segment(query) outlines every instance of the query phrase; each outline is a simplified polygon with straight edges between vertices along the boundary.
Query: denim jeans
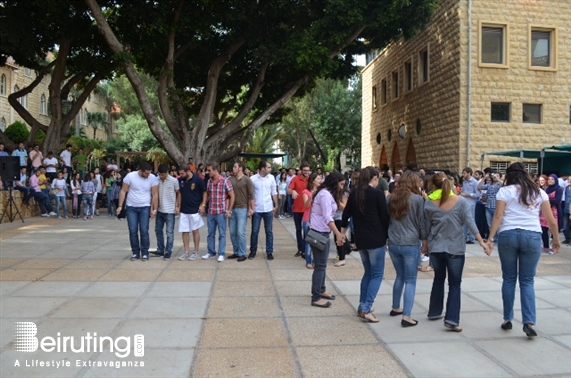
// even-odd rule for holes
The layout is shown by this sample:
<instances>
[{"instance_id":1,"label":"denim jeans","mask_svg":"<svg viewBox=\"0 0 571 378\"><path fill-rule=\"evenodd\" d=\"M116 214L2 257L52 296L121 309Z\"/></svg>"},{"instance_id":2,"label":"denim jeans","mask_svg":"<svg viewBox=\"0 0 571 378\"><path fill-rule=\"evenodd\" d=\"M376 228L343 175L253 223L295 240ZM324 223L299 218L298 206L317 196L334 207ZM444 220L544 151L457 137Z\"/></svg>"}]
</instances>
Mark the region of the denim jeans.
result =
<instances>
[{"instance_id":1,"label":"denim jeans","mask_svg":"<svg viewBox=\"0 0 571 378\"><path fill-rule=\"evenodd\" d=\"M417 275L417 257L421 251L419 245L390 245L389 247L389 254L394 266L396 273L396 278L393 286L392 301L392 309L399 309L404 288L403 315L410 317L414 303Z\"/></svg>"},{"instance_id":2,"label":"denim jeans","mask_svg":"<svg viewBox=\"0 0 571 378\"><path fill-rule=\"evenodd\" d=\"M58 217L63 216L63 217L67 217L68 212L67 210L66 197L64 196L55 196L55 203L56 213ZM63 214L60 214L59 208L60 203L62 204L63 210Z\"/></svg>"},{"instance_id":3,"label":"denim jeans","mask_svg":"<svg viewBox=\"0 0 571 378\"><path fill-rule=\"evenodd\" d=\"M252 226L250 241L250 252L255 253L257 252L258 242L258 237L260 229L262 218L264 221L264 225L266 240L266 252L269 256L269 254L273 253L273 212L254 212L252 216Z\"/></svg>"},{"instance_id":4,"label":"denim jeans","mask_svg":"<svg viewBox=\"0 0 571 378\"><path fill-rule=\"evenodd\" d=\"M535 302L534 279L536 274L536 270L541 254L541 248L542 242L540 233L521 229L513 229L504 231L499 234L498 250L501 263L502 275L503 281L502 286L503 314L504 320L512 320L514 315L513 309L515 296L515 290L516 282L519 278L520 295L522 315L522 323L527 323L536 324L536 311Z\"/></svg>"},{"instance_id":5,"label":"denim jeans","mask_svg":"<svg viewBox=\"0 0 571 378\"><path fill-rule=\"evenodd\" d=\"M305 256L306 264L313 264L312 251L310 244L306 243L305 242L306 246L304 253L305 251ZM302 225L303 237L305 238L309 229L309 222L302 221Z\"/></svg>"},{"instance_id":6,"label":"denim jeans","mask_svg":"<svg viewBox=\"0 0 571 378\"><path fill-rule=\"evenodd\" d=\"M432 252L430 258L434 268L434 278L430 298L428 317L430 319L436 319L442 315L444 299L444 283L448 272L448 282L449 288L446 306L445 322L455 326L459 325L460 319L461 295L461 285L463 268L465 261L465 255L455 255L443 252L436 253Z\"/></svg>"},{"instance_id":7,"label":"denim jeans","mask_svg":"<svg viewBox=\"0 0 571 378\"><path fill-rule=\"evenodd\" d=\"M107 191L106 200L107 198L107 207L108 215L111 216L115 216L116 214L116 210L114 202L111 198L111 192L109 191Z\"/></svg>"},{"instance_id":8,"label":"denim jeans","mask_svg":"<svg viewBox=\"0 0 571 378\"><path fill-rule=\"evenodd\" d=\"M19 191L23 193L23 202L28 202L30 198L34 197L33 196L33 189L26 187L19 186L15 186L14 189Z\"/></svg>"},{"instance_id":9,"label":"denim jeans","mask_svg":"<svg viewBox=\"0 0 571 378\"><path fill-rule=\"evenodd\" d=\"M174 241L174 233L175 213L164 213L158 211L156 216L155 225L155 229L157 244L157 252L162 253L169 256L171 255ZM163 230L166 223L166 233L167 237L166 248L164 242L164 237Z\"/></svg>"},{"instance_id":10,"label":"denim jeans","mask_svg":"<svg viewBox=\"0 0 571 378\"><path fill-rule=\"evenodd\" d=\"M93 203L93 195L91 194L84 194L86 193L82 194L82 198L84 207L84 217L86 217L89 215L93 215L92 207Z\"/></svg>"},{"instance_id":11,"label":"denim jeans","mask_svg":"<svg viewBox=\"0 0 571 378\"><path fill-rule=\"evenodd\" d=\"M361 281L360 288L360 292L359 309L366 313L370 312L371 308L380 288L383 279L385 259L385 246L372 249L363 249L359 251L364 268L364 274Z\"/></svg>"},{"instance_id":12,"label":"denim jeans","mask_svg":"<svg viewBox=\"0 0 571 378\"><path fill-rule=\"evenodd\" d=\"M238 256L246 256L246 228L248 209L246 208L236 208L232 210L232 214L228 221L230 230L231 241L233 246L233 253Z\"/></svg>"},{"instance_id":13,"label":"denim jeans","mask_svg":"<svg viewBox=\"0 0 571 378\"><path fill-rule=\"evenodd\" d=\"M41 213L44 214L52 212L52 208L49 199L48 195L41 191L39 192L34 191L33 193L33 197L40 207Z\"/></svg>"},{"instance_id":14,"label":"denim jeans","mask_svg":"<svg viewBox=\"0 0 571 378\"><path fill-rule=\"evenodd\" d=\"M316 302L320 300L322 293L326 292L325 280L326 276L326 272L327 260L329 255L330 247L330 241L328 241L323 252L315 248L311 247L313 258L314 256L314 267L312 275L312 285L311 290L312 298L311 302ZM328 237L330 233L320 233L321 234Z\"/></svg>"},{"instance_id":15,"label":"denim jeans","mask_svg":"<svg viewBox=\"0 0 571 378\"><path fill-rule=\"evenodd\" d=\"M297 251L302 252L306 251L306 244L303 238L302 229L302 223L303 213L295 212L293 216L296 232Z\"/></svg>"},{"instance_id":16,"label":"denim jeans","mask_svg":"<svg viewBox=\"0 0 571 378\"><path fill-rule=\"evenodd\" d=\"M464 239L467 241L475 242L475 235L474 235L470 232L469 231L467 226L465 224L463 227ZM475 221L475 204L471 205L470 206L470 212L473 220Z\"/></svg>"},{"instance_id":17,"label":"denim jeans","mask_svg":"<svg viewBox=\"0 0 571 378\"><path fill-rule=\"evenodd\" d=\"M149 229L150 206L136 207L127 206L127 210L126 211L130 243L132 254L138 256L141 254L143 257L148 255L148 251L150 246ZM139 240L139 235L140 237L140 243Z\"/></svg>"},{"instance_id":18,"label":"denim jeans","mask_svg":"<svg viewBox=\"0 0 571 378\"><path fill-rule=\"evenodd\" d=\"M566 241L570 241L571 239L571 223L569 219L570 214L568 213L564 213L563 216L563 226L564 240Z\"/></svg>"},{"instance_id":19,"label":"denim jeans","mask_svg":"<svg viewBox=\"0 0 571 378\"><path fill-rule=\"evenodd\" d=\"M287 213L291 216L293 216L293 206L292 208L293 200L292 195L288 194L286 198L287 211L285 212Z\"/></svg>"},{"instance_id":20,"label":"denim jeans","mask_svg":"<svg viewBox=\"0 0 571 378\"><path fill-rule=\"evenodd\" d=\"M495 208L490 208L486 207L486 211L485 216L486 214L486 219L489 229L491 229L491 226L493 218L495 212ZM498 238L496 233L496 235L493 241L495 243L497 243Z\"/></svg>"},{"instance_id":21,"label":"denim jeans","mask_svg":"<svg viewBox=\"0 0 571 378\"><path fill-rule=\"evenodd\" d=\"M216 215L208 214L207 219L208 234L207 239L207 250L210 255L214 256L216 255L215 242L216 230L217 228L219 233L218 242L219 242L218 249L218 255L225 256L226 238L226 230L227 222L225 214L220 214Z\"/></svg>"}]
</instances>

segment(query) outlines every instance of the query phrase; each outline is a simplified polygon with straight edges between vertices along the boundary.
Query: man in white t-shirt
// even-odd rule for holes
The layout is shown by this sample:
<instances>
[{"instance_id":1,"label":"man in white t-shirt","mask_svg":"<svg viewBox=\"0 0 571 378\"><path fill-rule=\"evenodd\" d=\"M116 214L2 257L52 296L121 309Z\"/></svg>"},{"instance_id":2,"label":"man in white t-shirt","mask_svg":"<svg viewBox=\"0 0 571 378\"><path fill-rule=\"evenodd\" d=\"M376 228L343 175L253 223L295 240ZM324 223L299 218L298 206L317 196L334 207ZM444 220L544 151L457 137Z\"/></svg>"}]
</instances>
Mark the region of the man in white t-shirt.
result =
<instances>
[{"instance_id":1,"label":"man in white t-shirt","mask_svg":"<svg viewBox=\"0 0 571 378\"><path fill-rule=\"evenodd\" d=\"M72 146L71 144L67 144L65 150L60 153L60 160L62 167L66 167L69 175L72 175L73 170L72 165L72 156L71 149L72 151Z\"/></svg>"},{"instance_id":2,"label":"man in white t-shirt","mask_svg":"<svg viewBox=\"0 0 571 378\"><path fill-rule=\"evenodd\" d=\"M149 163L143 161L140 165L139 170L128 174L124 178L118 201L117 214L120 214L123 206L126 206L126 215L128 224L130 244L132 251L131 261L135 261L141 257L143 262L148 261L148 253L150 245L149 230L149 220L155 217L157 212L159 192L158 190L159 184L157 177L151 174L151 167ZM130 193L126 196L127 191ZM140 243L139 240L139 232L140 234Z\"/></svg>"},{"instance_id":3,"label":"man in white t-shirt","mask_svg":"<svg viewBox=\"0 0 571 378\"><path fill-rule=\"evenodd\" d=\"M52 151L48 151L48 157L43 160L43 164L46 169L46 175L50 181L50 182L55 179L57 178L57 169L59 165L58 163L58 159L55 158Z\"/></svg>"}]
</instances>

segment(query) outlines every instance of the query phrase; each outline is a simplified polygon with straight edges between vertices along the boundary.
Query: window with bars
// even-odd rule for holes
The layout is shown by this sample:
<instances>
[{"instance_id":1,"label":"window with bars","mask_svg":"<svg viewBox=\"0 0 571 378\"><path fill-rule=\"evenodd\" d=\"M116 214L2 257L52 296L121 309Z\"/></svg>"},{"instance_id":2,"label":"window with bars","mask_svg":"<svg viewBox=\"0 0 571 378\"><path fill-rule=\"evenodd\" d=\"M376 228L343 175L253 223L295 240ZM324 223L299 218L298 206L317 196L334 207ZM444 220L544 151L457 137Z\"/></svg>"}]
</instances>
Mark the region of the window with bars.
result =
<instances>
[{"instance_id":1,"label":"window with bars","mask_svg":"<svg viewBox=\"0 0 571 378\"><path fill-rule=\"evenodd\" d=\"M524 162L523 164L525 168L526 171L531 174L537 174L538 172L538 163L526 163Z\"/></svg>"},{"instance_id":2,"label":"window with bars","mask_svg":"<svg viewBox=\"0 0 571 378\"><path fill-rule=\"evenodd\" d=\"M505 161L491 161L490 164L490 169L491 167L494 171L499 172L503 174L505 174L506 170L510 163L511 162Z\"/></svg>"}]
</instances>

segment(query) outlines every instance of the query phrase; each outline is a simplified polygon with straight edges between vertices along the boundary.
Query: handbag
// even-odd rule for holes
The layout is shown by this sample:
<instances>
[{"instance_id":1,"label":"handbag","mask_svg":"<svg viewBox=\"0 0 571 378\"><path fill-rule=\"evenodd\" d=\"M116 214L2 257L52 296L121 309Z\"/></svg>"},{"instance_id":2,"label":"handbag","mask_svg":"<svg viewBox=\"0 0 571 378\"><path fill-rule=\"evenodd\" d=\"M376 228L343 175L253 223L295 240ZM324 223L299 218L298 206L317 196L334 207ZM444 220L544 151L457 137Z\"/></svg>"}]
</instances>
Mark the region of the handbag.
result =
<instances>
[{"instance_id":1,"label":"handbag","mask_svg":"<svg viewBox=\"0 0 571 378\"><path fill-rule=\"evenodd\" d=\"M55 196L59 193L59 189L58 189L54 187L49 191L50 196Z\"/></svg>"},{"instance_id":2,"label":"handbag","mask_svg":"<svg viewBox=\"0 0 571 378\"><path fill-rule=\"evenodd\" d=\"M326 246L329 242L329 237L325 236L318 232L310 228L307 233L304 239L305 242L309 244L314 248L315 248L320 251L324 251L326 247Z\"/></svg>"}]
</instances>

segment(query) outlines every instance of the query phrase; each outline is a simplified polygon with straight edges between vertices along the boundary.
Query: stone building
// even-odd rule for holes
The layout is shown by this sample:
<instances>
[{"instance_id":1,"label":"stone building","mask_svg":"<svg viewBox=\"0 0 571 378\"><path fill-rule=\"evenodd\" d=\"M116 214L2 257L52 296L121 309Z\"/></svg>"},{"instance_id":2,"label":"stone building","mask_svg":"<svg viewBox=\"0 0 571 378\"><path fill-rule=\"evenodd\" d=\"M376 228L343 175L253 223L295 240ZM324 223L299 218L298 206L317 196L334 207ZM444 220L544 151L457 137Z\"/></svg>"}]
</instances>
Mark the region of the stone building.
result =
<instances>
[{"instance_id":1,"label":"stone building","mask_svg":"<svg viewBox=\"0 0 571 378\"><path fill-rule=\"evenodd\" d=\"M33 70L17 65L13 60L9 58L5 66L0 66L0 130L4 131L6 127L16 121L20 121L26 123L8 102L8 96L12 93L28 86L36 78L36 74ZM21 98L20 101L37 120L43 124L49 125L51 118L49 114L49 92L48 88L50 81L49 75L46 75L34 90L29 94ZM107 109L106 98L98 93L94 91L89 98L84 104L81 111L76 117L72 125L79 125L84 128L85 133L88 138L93 138L93 127L87 124L87 114L91 112L102 112L108 114ZM107 131L100 128L96 129L95 139L103 140L107 140L109 135L117 132L116 127L111 116L112 123Z\"/></svg>"},{"instance_id":2,"label":"stone building","mask_svg":"<svg viewBox=\"0 0 571 378\"><path fill-rule=\"evenodd\" d=\"M391 168L418 167L459 171L466 165L478 168L482 166L505 167L511 158L488 156L482 163L479 158L485 152L520 149L540 149L547 146L571 143L571 41L567 36L571 34L571 7L568 0L442 0L430 24L413 39L396 41L370 60L362 72L363 94L362 107L362 165L387 166ZM527 167L534 171L534 163Z\"/></svg>"}]
</instances>

